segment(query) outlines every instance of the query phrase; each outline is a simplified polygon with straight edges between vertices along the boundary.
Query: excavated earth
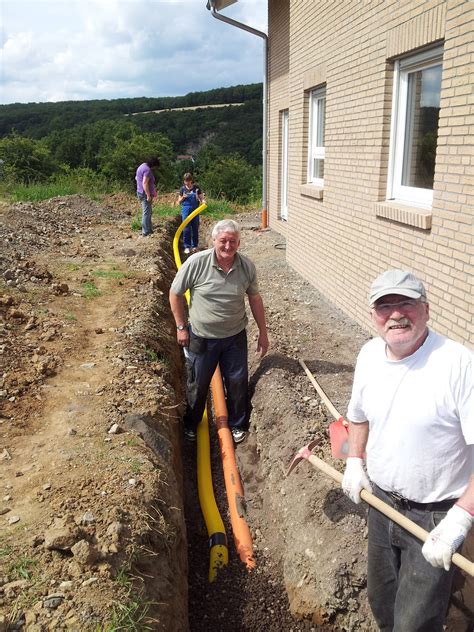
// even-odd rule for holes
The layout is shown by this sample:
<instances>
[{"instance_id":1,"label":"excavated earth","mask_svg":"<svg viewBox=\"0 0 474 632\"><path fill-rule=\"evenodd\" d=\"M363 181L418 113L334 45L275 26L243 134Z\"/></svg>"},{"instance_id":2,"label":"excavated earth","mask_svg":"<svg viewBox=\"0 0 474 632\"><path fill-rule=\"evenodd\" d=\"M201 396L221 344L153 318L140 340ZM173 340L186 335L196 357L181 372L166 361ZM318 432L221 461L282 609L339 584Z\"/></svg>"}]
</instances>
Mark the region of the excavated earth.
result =
<instances>
[{"instance_id":1,"label":"excavated earth","mask_svg":"<svg viewBox=\"0 0 474 632\"><path fill-rule=\"evenodd\" d=\"M319 442L315 453L342 472L343 462L331 460L327 428L332 419L297 360L304 359L338 410L345 414L357 350L370 335L328 303L285 263L285 240L273 230L260 231L258 212L248 210L235 216L242 224L242 251L256 263L268 319L271 348L262 361L255 353L256 325L248 325L252 403L251 434L236 450L246 497L246 514L254 542L257 567L249 574L235 553L215 430L210 423L214 491L227 531L230 564L209 584L207 534L198 501L195 445L183 442L181 417L184 409L183 362L166 296L175 271L171 245L179 218L155 219L155 236L143 240L130 227L137 210L135 199L117 194L97 202L77 195L41 202L0 206L0 471L0 632L155 630L184 632L223 631L376 630L366 600L366 510L345 498L333 480L303 461L289 477L284 476L294 452L314 438ZM474 629L474 586L458 573L446 629L464 632ZM203 217L201 247L207 247L211 221ZM463 551L474 558L473 537Z\"/></svg>"}]
</instances>

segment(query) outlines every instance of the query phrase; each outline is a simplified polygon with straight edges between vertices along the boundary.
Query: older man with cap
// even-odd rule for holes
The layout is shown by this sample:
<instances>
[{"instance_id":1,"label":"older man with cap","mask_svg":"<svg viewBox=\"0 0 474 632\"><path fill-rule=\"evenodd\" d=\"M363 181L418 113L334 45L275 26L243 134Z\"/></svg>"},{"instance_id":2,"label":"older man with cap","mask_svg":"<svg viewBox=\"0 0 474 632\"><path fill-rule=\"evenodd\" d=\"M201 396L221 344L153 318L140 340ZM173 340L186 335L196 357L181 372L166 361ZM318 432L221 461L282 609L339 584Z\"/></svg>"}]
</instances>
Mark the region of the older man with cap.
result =
<instances>
[{"instance_id":1,"label":"older man with cap","mask_svg":"<svg viewBox=\"0 0 474 632\"><path fill-rule=\"evenodd\" d=\"M342 485L345 493L356 503L360 502L360 492L364 487L429 532L429 536L423 547L414 537L374 509L370 508L368 522L368 599L377 624L382 631L411 632L437 632L442 630L450 597L453 568L450 560L471 529L474 513L474 354L464 346L434 332L427 327L429 308L424 284L411 273L396 269L384 272L372 284L369 296L372 321L379 335L364 345L357 359L352 393L347 414L349 421L349 451ZM367 461L367 474L364 467L365 454Z\"/></svg>"}]
</instances>

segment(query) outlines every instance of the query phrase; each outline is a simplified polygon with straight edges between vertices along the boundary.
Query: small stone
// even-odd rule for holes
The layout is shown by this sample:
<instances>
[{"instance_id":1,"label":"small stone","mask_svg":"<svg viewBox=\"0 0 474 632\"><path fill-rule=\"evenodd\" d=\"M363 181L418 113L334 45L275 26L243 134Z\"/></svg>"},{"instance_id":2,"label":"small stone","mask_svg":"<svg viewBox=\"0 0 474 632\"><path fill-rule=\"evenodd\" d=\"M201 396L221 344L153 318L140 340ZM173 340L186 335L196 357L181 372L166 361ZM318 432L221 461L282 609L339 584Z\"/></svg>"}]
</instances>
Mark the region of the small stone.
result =
<instances>
[{"instance_id":1,"label":"small stone","mask_svg":"<svg viewBox=\"0 0 474 632\"><path fill-rule=\"evenodd\" d=\"M20 521L20 517L19 516L13 515L8 518L8 524L10 524L10 525L18 523Z\"/></svg>"},{"instance_id":2,"label":"small stone","mask_svg":"<svg viewBox=\"0 0 474 632\"><path fill-rule=\"evenodd\" d=\"M102 328L98 327L96 328L94 329L96 330L94 330L96 334L103 334L104 332L104 330Z\"/></svg>"},{"instance_id":3,"label":"small stone","mask_svg":"<svg viewBox=\"0 0 474 632\"><path fill-rule=\"evenodd\" d=\"M131 486L136 486L137 482L136 479L132 478L130 480L129 478L128 484Z\"/></svg>"},{"instance_id":4,"label":"small stone","mask_svg":"<svg viewBox=\"0 0 474 632\"><path fill-rule=\"evenodd\" d=\"M49 483L47 483L42 486L42 488L45 492L46 491L51 489L51 484Z\"/></svg>"},{"instance_id":5,"label":"small stone","mask_svg":"<svg viewBox=\"0 0 474 632\"><path fill-rule=\"evenodd\" d=\"M69 580L65 581L62 581L59 586L60 589L63 590L69 590L73 588L73 581Z\"/></svg>"},{"instance_id":6,"label":"small stone","mask_svg":"<svg viewBox=\"0 0 474 632\"><path fill-rule=\"evenodd\" d=\"M97 551L92 547L88 541L84 540L80 540L74 544L71 548L74 557L79 564L86 565L90 565L94 563L97 559L98 555Z\"/></svg>"},{"instance_id":7,"label":"small stone","mask_svg":"<svg viewBox=\"0 0 474 632\"><path fill-rule=\"evenodd\" d=\"M87 511L88 512L85 512L81 519L81 523L85 525L89 525L94 524L95 520L94 516L91 512Z\"/></svg>"},{"instance_id":8,"label":"small stone","mask_svg":"<svg viewBox=\"0 0 474 632\"><path fill-rule=\"evenodd\" d=\"M0 455L0 461L7 460L11 460L12 457L11 456L7 449L4 449Z\"/></svg>"},{"instance_id":9,"label":"small stone","mask_svg":"<svg viewBox=\"0 0 474 632\"><path fill-rule=\"evenodd\" d=\"M98 578L96 577L92 577L82 582L81 586L85 587L97 582L98 580Z\"/></svg>"},{"instance_id":10,"label":"small stone","mask_svg":"<svg viewBox=\"0 0 474 632\"><path fill-rule=\"evenodd\" d=\"M121 430L119 425L116 423L115 423L109 428L108 433L109 434L118 434L120 431Z\"/></svg>"},{"instance_id":11,"label":"small stone","mask_svg":"<svg viewBox=\"0 0 474 632\"><path fill-rule=\"evenodd\" d=\"M90 369L96 366L96 363L92 362L88 362L80 365L80 368L85 369Z\"/></svg>"},{"instance_id":12,"label":"small stone","mask_svg":"<svg viewBox=\"0 0 474 632\"><path fill-rule=\"evenodd\" d=\"M51 609L55 609L61 605L64 600L64 595L59 593L56 594L48 595L43 602L43 607L46 608Z\"/></svg>"}]
</instances>

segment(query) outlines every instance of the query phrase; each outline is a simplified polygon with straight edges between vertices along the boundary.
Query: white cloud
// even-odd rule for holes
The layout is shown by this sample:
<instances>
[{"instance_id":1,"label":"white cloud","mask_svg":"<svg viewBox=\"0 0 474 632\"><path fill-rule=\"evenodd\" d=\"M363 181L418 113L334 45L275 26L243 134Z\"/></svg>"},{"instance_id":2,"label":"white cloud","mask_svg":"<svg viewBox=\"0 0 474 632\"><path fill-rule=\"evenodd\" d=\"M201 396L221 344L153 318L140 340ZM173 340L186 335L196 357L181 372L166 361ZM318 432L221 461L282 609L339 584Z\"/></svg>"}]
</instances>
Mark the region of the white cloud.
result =
<instances>
[{"instance_id":1,"label":"white cloud","mask_svg":"<svg viewBox=\"0 0 474 632\"><path fill-rule=\"evenodd\" d=\"M200 90L261 81L263 74L263 48L262 39L213 18L204 0L150 0L146 3L136 0L94 0L85 2L52 0L4 0L2 6L3 33L0 63L2 67L0 99L2 103L144 96L173 96ZM242 0L225 10L226 15L260 30L266 30L266 14L267 0Z\"/></svg>"}]
</instances>

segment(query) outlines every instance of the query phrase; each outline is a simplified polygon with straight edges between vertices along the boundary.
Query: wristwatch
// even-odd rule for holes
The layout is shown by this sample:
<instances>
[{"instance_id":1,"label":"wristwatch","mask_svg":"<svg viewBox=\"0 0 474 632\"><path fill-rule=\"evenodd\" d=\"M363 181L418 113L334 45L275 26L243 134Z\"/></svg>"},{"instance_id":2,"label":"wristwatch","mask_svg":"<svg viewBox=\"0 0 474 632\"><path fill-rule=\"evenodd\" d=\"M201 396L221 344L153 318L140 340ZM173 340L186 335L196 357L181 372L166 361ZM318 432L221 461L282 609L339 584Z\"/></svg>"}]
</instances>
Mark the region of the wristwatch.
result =
<instances>
[{"instance_id":1,"label":"wristwatch","mask_svg":"<svg viewBox=\"0 0 474 632\"><path fill-rule=\"evenodd\" d=\"M187 329L187 325L177 325L177 327L176 327L178 331L182 331Z\"/></svg>"}]
</instances>

